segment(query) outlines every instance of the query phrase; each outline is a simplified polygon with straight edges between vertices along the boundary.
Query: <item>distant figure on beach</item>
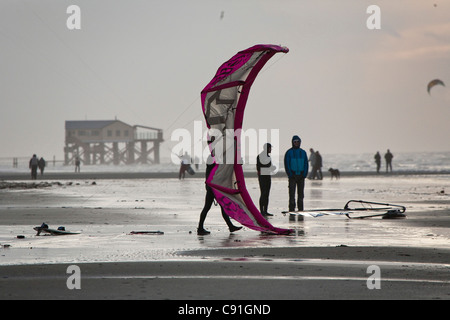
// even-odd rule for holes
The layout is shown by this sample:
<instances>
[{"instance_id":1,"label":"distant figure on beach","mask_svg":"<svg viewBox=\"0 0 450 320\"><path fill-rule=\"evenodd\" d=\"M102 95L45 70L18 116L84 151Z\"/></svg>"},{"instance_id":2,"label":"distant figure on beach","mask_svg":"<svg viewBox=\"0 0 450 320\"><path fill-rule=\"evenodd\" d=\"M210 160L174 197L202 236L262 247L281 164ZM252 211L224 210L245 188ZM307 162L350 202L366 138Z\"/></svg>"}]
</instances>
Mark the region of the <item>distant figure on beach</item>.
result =
<instances>
[{"instance_id":1,"label":"distant figure on beach","mask_svg":"<svg viewBox=\"0 0 450 320\"><path fill-rule=\"evenodd\" d=\"M40 174L43 175L44 171L44 170L46 163L43 157L41 157L38 162L38 166L40 171Z\"/></svg>"},{"instance_id":2,"label":"distant figure on beach","mask_svg":"<svg viewBox=\"0 0 450 320\"><path fill-rule=\"evenodd\" d=\"M79 174L80 170L80 166L81 162L79 157L77 156L75 160L75 172L78 172Z\"/></svg>"},{"instance_id":3,"label":"distant figure on beach","mask_svg":"<svg viewBox=\"0 0 450 320\"><path fill-rule=\"evenodd\" d=\"M314 179L316 175L316 170L315 172L316 164L316 154L313 148L310 148L310 152L309 159L310 165L312 169L311 173L309 174L308 179Z\"/></svg>"},{"instance_id":4,"label":"distant figure on beach","mask_svg":"<svg viewBox=\"0 0 450 320\"><path fill-rule=\"evenodd\" d=\"M384 157L385 157L386 163L386 172L388 172L389 168L392 173L392 163L393 155L388 148L387 152Z\"/></svg>"},{"instance_id":5,"label":"distant figure on beach","mask_svg":"<svg viewBox=\"0 0 450 320\"><path fill-rule=\"evenodd\" d=\"M212 188L205 183L206 193L204 206L201 212L197 231L197 235L207 235L211 232L204 229L204 222L209 211L214 201L215 197ZM237 227L233 225L229 217L221 206L222 216L226 223L228 227L230 232L239 231L242 227ZM207 179L215 165L213 157L210 155L207 160L206 166L205 179Z\"/></svg>"},{"instance_id":6,"label":"distant figure on beach","mask_svg":"<svg viewBox=\"0 0 450 320\"><path fill-rule=\"evenodd\" d=\"M186 151L184 155L180 157L181 161L179 173L179 180L184 179L185 177L185 172L189 169L191 160L187 152Z\"/></svg>"},{"instance_id":7,"label":"distant figure on beach","mask_svg":"<svg viewBox=\"0 0 450 320\"><path fill-rule=\"evenodd\" d=\"M377 173L379 173L381 165L381 156L379 152L378 150L374 157L376 165L377 165Z\"/></svg>"},{"instance_id":8,"label":"distant figure on beach","mask_svg":"<svg viewBox=\"0 0 450 320\"><path fill-rule=\"evenodd\" d=\"M36 154L33 154L33 155L29 162L29 167L31 170L31 178L32 180L36 180L37 178L37 174L38 164L39 162L37 157Z\"/></svg>"},{"instance_id":9,"label":"distant figure on beach","mask_svg":"<svg viewBox=\"0 0 450 320\"><path fill-rule=\"evenodd\" d=\"M303 205L304 191L305 179L308 174L308 158L306 152L300 148L301 142L300 137L295 135L292 139L292 148L288 149L284 157L284 162L286 174L288 175L289 183L288 185L289 189L289 211L295 211L296 202L295 199L295 193L297 188L297 206L299 211L303 211Z\"/></svg>"},{"instance_id":10,"label":"distant figure on beach","mask_svg":"<svg viewBox=\"0 0 450 320\"><path fill-rule=\"evenodd\" d=\"M315 163L316 167L316 175L318 180L322 180L323 179L322 170L321 172L322 164L322 158L319 152L320 151L316 151L315 155L316 159ZM313 179L315 178L314 176Z\"/></svg>"},{"instance_id":11,"label":"distant figure on beach","mask_svg":"<svg viewBox=\"0 0 450 320\"><path fill-rule=\"evenodd\" d=\"M272 216L274 215L268 212L269 197L271 185L271 173L273 170L270 153L271 153L272 147L270 143L266 143L263 147L263 151L257 156L257 162L256 167L258 176L258 180L260 189L260 196L259 200L260 210L261 214L265 216Z\"/></svg>"}]
</instances>

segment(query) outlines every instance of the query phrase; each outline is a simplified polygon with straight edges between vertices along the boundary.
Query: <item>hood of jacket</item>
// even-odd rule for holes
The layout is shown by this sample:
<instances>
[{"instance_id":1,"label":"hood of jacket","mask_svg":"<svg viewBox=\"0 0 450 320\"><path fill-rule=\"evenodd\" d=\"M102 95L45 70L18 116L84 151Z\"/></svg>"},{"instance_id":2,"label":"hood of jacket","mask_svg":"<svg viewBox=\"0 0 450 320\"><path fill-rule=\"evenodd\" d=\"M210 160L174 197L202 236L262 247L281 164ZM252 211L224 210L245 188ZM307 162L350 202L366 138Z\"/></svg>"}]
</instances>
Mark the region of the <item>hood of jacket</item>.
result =
<instances>
[{"instance_id":1,"label":"hood of jacket","mask_svg":"<svg viewBox=\"0 0 450 320\"><path fill-rule=\"evenodd\" d=\"M295 135L294 135L291 142L292 142L292 146L293 148L297 148L297 146L294 146L294 140L299 140L300 142L300 144L298 146L299 149L301 145L301 140L299 136Z\"/></svg>"}]
</instances>

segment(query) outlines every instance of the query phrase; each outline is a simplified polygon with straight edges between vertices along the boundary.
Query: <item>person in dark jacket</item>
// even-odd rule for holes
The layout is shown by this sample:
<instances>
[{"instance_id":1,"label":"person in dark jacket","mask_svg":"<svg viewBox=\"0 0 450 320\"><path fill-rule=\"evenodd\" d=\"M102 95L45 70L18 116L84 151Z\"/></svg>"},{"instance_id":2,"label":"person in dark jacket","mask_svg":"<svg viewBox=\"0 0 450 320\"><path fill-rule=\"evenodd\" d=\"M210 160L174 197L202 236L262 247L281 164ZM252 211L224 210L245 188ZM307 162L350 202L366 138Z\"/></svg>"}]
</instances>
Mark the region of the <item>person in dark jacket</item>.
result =
<instances>
[{"instance_id":1,"label":"person in dark jacket","mask_svg":"<svg viewBox=\"0 0 450 320\"><path fill-rule=\"evenodd\" d=\"M303 211L304 187L305 183L305 179L308 174L308 158L306 152L300 148L301 142L300 137L295 135L292 139L292 147L285 154L284 160L285 170L289 180L289 211L295 211L296 202L295 199L295 193L297 188L297 205L298 211Z\"/></svg>"},{"instance_id":2,"label":"person in dark jacket","mask_svg":"<svg viewBox=\"0 0 450 320\"><path fill-rule=\"evenodd\" d=\"M384 157L385 157L386 163L386 171L387 173L390 168L391 173L392 171L392 160L394 156L393 155L388 148L387 152Z\"/></svg>"},{"instance_id":3,"label":"person in dark jacket","mask_svg":"<svg viewBox=\"0 0 450 320\"><path fill-rule=\"evenodd\" d=\"M43 157L41 157L38 162L38 165L41 175L43 175L46 164L46 163Z\"/></svg>"},{"instance_id":4,"label":"person in dark jacket","mask_svg":"<svg viewBox=\"0 0 450 320\"><path fill-rule=\"evenodd\" d=\"M261 214L265 216L272 216L274 215L268 212L269 197L271 185L271 173L273 168L270 155L272 147L270 143L265 143L263 149L263 150L257 157L257 162L256 167L258 176L258 180L260 188L260 197L259 201L260 209Z\"/></svg>"},{"instance_id":5,"label":"person in dark jacket","mask_svg":"<svg viewBox=\"0 0 450 320\"><path fill-rule=\"evenodd\" d=\"M37 157L36 154L33 154L33 156L30 160L29 163L29 167L31 170L31 176L32 180L36 180L37 178L37 174L38 164L39 162Z\"/></svg>"},{"instance_id":6,"label":"person in dark jacket","mask_svg":"<svg viewBox=\"0 0 450 320\"><path fill-rule=\"evenodd\" d=\"M377 168L376 171L377 169L377 173L379 173L381 165L381 156L378 150L374 157Z\"/></svg>"},{"instance_id":7,"label":"person in dark jacket","mask_svg":"<svg viewBox=\"0 0 450 320\"><path fill-rule=\"evenodd\" d=\"M321 170L322 166L322 158L319 152L320 151L316 151L316 159L317 173L316 175L318 180L322 180L323 179L323 175Z\"/></svg>"}]
</instances>

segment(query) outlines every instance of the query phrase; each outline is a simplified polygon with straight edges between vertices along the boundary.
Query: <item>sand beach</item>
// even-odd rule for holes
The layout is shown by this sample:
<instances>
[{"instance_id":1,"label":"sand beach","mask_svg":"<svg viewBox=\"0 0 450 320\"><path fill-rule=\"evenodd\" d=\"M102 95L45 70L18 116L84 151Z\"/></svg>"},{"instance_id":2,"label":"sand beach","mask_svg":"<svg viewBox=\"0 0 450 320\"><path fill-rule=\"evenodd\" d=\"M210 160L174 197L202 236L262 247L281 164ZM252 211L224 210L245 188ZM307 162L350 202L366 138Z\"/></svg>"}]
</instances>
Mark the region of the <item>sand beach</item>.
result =
<instances>
[{"instance_id":1,"label":"sand beach","mask_svg":"<svg viewBox=\"0 0 450 320\"><path fill-rule=\"evenodd\" d=\"M45 175L36 181L21 179L1 178L0 207L0 299L106 299L221 300L376 299L450 299L450 178L449 174L349 175L337 180L307 181L305 192L305 208L341 208L350 198L397 203L406 206L407 219L395 220L371 219L351 220L341 216L330 216L293 221L281 213L287 205L287 180L281 176L273 178L269 209L275 215L268 220L275 226L295 229L295 234L288 236L270 236L245 228L233 234L229 233L217 207L213 207L207 217L205 227L212 232L207 236L197 236L196 228L204 197L204 181L201 175L191 176L180 182L171 172L141 179L137 173L115 173L76 175L71 174ZM54 228L61 226L80 234L66 236L37 236L33 228L44 222ZM79 266L81 289L68 289L68 266ZM257 179L249 176L246 185L256 203L259 195ZM375 275L379 275L380 288L369 289ZM162 231L158 234L131 234L132 231ZM376 266L379 274L375 274L371 266Z\"/></svg>"}]
</instances>

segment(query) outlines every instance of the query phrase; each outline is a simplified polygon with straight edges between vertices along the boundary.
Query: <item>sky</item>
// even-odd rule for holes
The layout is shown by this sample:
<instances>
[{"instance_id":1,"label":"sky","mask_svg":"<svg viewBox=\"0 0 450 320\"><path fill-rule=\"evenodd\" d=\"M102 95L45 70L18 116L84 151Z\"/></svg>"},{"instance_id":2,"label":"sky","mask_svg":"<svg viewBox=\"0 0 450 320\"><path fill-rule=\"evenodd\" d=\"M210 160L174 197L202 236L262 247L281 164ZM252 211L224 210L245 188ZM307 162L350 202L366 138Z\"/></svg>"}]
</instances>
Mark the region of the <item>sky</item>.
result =
<instances>
[{"instance_id":1,"label":"sky","mask_svg":"<svg viewBox=\"0 0 450 320\"><path fill-rule=\"evenodd\" d=\"M289 53L275 55L261 72L252 87L246 108L243 129L277 130L279 138L272 142L281 154L290 147L292 135L300 135L303 149L314 148L324 154L382 152L389 148L393 152L450 151L450 1L436 0L411 1L407 0L340 0L227 0L69 0L0 0L0 158L30 156L35 153L46 158L64 159L65 120L111 120L116 118L128 124L163 128L165 141L161 150L162 157L169 156L177 141L171 141L172 133L181 127L193 132L196 121L204 122L199 93L212 78L220 65L239 51L257 44L275 44L289 47ZM374 3L380 8L379 29L369 29L367 24L374 12L367 13L367 8ZM70 4L80 7L80 29L69 29L67 23L73 21L72 12L66 13ZM437 86L428 94L426 88L428 81L440 78L447 86Z\"/></svg>"}]
</instances>

